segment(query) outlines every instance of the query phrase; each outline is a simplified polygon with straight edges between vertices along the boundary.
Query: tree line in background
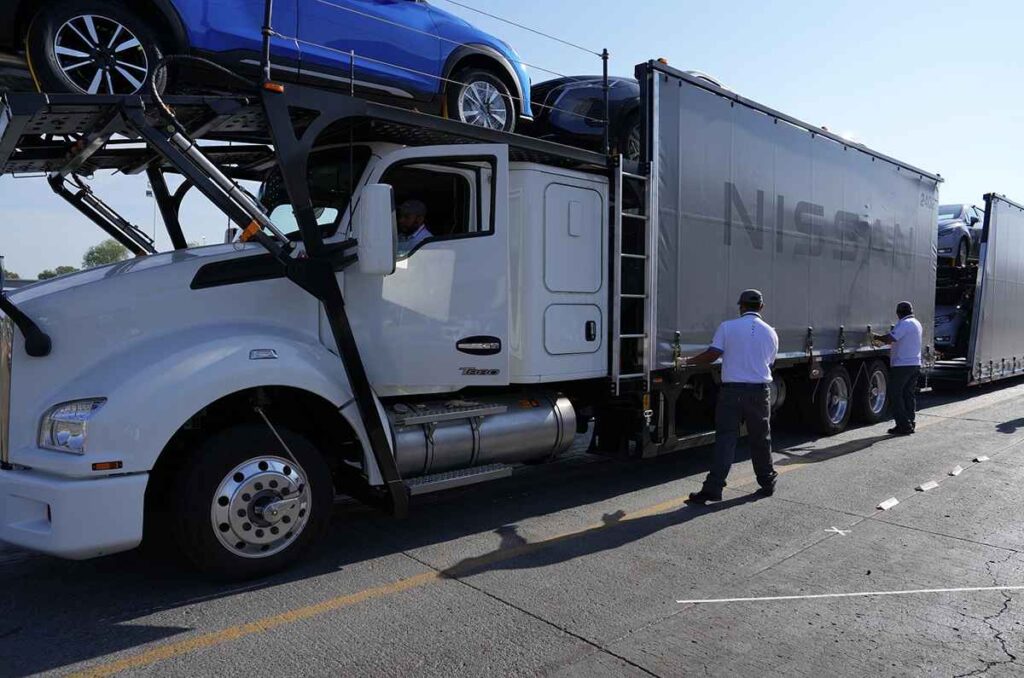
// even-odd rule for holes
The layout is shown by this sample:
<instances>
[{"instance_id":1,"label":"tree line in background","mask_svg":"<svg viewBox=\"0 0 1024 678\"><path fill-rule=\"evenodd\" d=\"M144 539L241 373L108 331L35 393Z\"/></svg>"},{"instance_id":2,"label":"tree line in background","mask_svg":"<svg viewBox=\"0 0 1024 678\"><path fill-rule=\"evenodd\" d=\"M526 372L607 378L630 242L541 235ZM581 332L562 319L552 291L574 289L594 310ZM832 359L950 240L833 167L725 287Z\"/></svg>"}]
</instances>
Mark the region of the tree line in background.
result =
<instances>
[{"instance_id":1,"label":"tree line in background","mask_svg":"<svg viewBox=\"0 0 1024 678\"><path fill-rule=\"evenodd\" d=\"M129 255L129 251L123 246L113 239L108 239L89 248L83 256L81 268L86 269L115 263L125 260ZM73 266L64 265L42 271L36 276L40 280L44 280L75 272L81 270ZM5 269L4 274L8 280L21 280L20 276L16 273Z\"/></svg>"}]
</instances>

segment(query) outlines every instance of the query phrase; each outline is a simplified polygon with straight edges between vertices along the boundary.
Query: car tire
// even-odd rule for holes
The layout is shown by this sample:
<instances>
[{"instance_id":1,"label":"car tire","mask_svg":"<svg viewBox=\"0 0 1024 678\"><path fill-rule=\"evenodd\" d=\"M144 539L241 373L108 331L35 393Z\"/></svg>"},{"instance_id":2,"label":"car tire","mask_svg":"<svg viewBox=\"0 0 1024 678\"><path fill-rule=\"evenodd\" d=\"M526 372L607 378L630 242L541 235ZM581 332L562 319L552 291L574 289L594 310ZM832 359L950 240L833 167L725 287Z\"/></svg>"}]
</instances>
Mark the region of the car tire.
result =
<instances>
[{"instance_id":1,"label":"car tire","mask_svg":"<svg viewBox=\"0 0 1024 678\"><path fill-rule=\"evenodd\" d=\"M331 472L321 453L304 437L280 427L276 429L287 445L287 451L265 424L234 425L206 438L179 470L170 487L171 518L169 527L180 552L199 569L222 579L241 580L264 576L287 567L322 537L329 523L334 494Z\"/></svg>"},{"instance_id":2,"label":"car tire","mask_svg":"<svg viewBox=\"0 0 1024 678\"><path fill-rule=\"evenodd\" d=\"M848 427L852 412L853 396L849 374L843 366L834 366L816 383L810 382L804 409L814 430L826 437L841 433Z\"/></svg>"},{"instance_id":3,"label":"car tire","mask_svg":"<svg viewBox=\"0 0 1024 678\"><path fill-rule=\"evenodd\" d=\"M517 107L508 86L501 77L488 70L477 67L468 67L455 71L450 77L446 94L447 117L471 125L506 132L514 132L517 120Z\"/></svg>"},{"instance_id":4,"label":"car tire","mask_svg":"<svg viewBox=\"0 0 1024 678\"><path fill-rule=\"evenodd\" d=\"M879 360L874 360L867 364L864 372L855 389L854 396L855 415L858 420L866 424L876 424L888 418L889 403L888 392L889 374L885 363Z\"/></svg>"},{"instance_id":5,"label":"car tire","mask_svg":"<svg viewBox=\"0 0 1024 678\"><path fill-rule=\"evenodd\" d=\"M639 112L634 112L629 115L622 127L618 138L619 152L625 159L636 162L640 161L642 154L642 132L640 122L640 116Z\"/></svg>"},{"instance_id":6,"label":"car tire","mask_svg":"<svg viewBox=\"0 0 1024 678\"><path fill-rule=\"evenodd\" d=\"M51 4L47 2L45 11L38 12L32 20L26 33L26 49L30 67L38 89L46 93L132 94L148 88L163 54L153 29L142 19L120 3L109 0L65 0ZM160 92L167 86L166 69L159 69L154 84Z\"/></svg>"}]
</instances>

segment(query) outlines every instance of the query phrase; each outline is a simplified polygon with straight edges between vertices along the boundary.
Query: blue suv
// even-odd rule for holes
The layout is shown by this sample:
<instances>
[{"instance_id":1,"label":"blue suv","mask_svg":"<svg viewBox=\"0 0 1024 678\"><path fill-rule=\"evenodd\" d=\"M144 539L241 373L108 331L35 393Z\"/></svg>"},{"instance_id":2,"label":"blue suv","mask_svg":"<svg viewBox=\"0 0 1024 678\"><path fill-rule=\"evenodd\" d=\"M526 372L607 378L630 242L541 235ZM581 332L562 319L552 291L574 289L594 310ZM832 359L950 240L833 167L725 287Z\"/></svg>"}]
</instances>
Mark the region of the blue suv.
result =
<instances>
[{"instance_id":1,"label":"blue suv","mask_svg":"<svg viewBox=\"0 0 1024 678\"><path fill-rule=\"evenodd\" d=\"M354 85L356 94L502 131L513 131L518 119L531 119L529 79L512 47L422 0L274 0L272 52L275 78L347 91ZM205 57L257 79L265 0L218 2L207 0L47 0L0 0L0 52L25 58L40 91L131 94L148 85L161 58L169 54L189 54ZM177 69L175 87L196 76ZM168 88L166 70L161 70L154 85Z\"/></svg>"}]
</instances>

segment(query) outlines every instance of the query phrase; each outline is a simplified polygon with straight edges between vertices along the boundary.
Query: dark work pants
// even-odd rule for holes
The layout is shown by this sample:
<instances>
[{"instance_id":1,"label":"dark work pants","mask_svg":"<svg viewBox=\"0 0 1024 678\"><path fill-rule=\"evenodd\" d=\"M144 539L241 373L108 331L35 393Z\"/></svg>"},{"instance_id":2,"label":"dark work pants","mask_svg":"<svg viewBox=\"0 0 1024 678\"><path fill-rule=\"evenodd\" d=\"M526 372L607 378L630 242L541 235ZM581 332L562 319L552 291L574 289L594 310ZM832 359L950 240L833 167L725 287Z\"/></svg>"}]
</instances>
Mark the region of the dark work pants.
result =
<instances>
[{"instance_id":1,"label":"dark work pants","mask_svg":"<svg viewBox=\"0 0 1024 678\"><path fill-rule=\"evenodd\" d=\"M915 426L916 418L916 389L921 368L914 366L890 368L891 404L896 426L901 429L911 429Z\"/></svg>"},{"instance_id":2,"label":"dark work pants","mask_svg":"<svg viewBox=\"0 0 1024 678\"><path fill-rule=\"evenodd\" d=\"M759 483L763 486L773 486L777 475L773 467L771 452L770 411L770 387L766 384L748 384L726 383L720 389L716 411L716 441L714 457L710 471L704 485L706 489L717 493L726 486L726 480L735 456L735 450L739 436L741 423L746 423L752 463Z\"/></svg>"}]
</instances>

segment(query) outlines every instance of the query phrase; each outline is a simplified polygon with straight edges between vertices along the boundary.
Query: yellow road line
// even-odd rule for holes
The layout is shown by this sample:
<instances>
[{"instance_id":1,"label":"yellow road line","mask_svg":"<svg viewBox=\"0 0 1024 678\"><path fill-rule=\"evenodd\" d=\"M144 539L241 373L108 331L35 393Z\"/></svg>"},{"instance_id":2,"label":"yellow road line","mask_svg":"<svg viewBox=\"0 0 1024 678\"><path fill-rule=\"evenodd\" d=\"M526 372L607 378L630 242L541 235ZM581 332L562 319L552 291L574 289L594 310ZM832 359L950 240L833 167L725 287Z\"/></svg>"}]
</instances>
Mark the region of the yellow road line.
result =
<instances>
[{"instance_id":1,"label":"yellow road line","mask_svg":"<svg viewBox=\"0 0 1024 678\"><path fill-rule=\"evenodd\" d=\"M626 514L616 521L597 523L582 529L561 533L543 540L503 549L466 561L446 571L430 571L377 587L338 597L262 619L160 646L112 662L106 663L72 674L76 678L103 678L128 670L147 666L166 660L308 619L370 600L422 587L433 582L469 574L478 569L525 555L564 541L620 524L678 509L685 505L685 498L677 497ZM810 462L802 463L796 462L777 466L779 475L814 465ZM751 474L733 478L733 487L742 487L755 481L755 477ZM958 416L1000 403L996 401L957 411ZM949 420L943 419L929 419L920 423L918 429Z\"/></svg>"},{"instance_id":2,"label":"yellow road line","mask_svg":"<svg viewBox=\"0 0 1024 678\"><path fill-rule=\"evenodd\" d=\"M314 617L368 600L398 593L424 585L443 577L440 573L431 571L381 586L338 597L245 624L229 627L219 631L160 646L144 652L78 672L72 676L95 678L110 676L129 669L139 668L198 650L215 646L251 635Z\"/></svg>"}]
</instances>

